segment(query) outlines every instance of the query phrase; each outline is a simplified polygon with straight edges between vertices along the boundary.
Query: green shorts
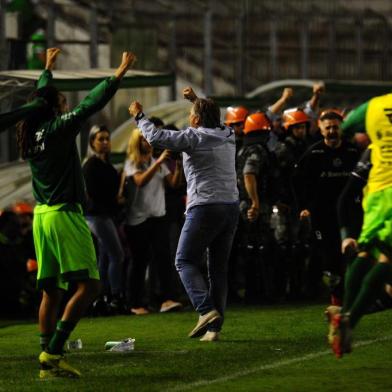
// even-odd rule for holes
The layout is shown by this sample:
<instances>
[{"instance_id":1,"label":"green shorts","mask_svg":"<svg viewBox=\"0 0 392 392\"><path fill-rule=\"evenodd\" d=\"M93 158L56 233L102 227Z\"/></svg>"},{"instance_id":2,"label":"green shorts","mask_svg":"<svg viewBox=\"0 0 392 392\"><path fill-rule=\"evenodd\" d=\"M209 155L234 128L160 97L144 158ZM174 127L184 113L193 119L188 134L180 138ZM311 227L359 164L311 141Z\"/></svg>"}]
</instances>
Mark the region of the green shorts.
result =
<instances>
[{"instance_id":1,"label":"green shorts","mask_svg":"<svg viewBox=\"0 0 392 392\"><path fill-rule=\"evenodd\" d=\"M364 201L364 220L360 236L358 241L360 249L368 251L372 253L374 257L378 257L379 252L383 253L389 257L392 257L392 187L390 187L367 195Z\"/></svg>"},{"instance_id":2,"label":"green shorts","mask_svg":"<svg viewBox=\"0 0 392 392\"><path fill-rule=\"evenodd\" d=\"M99 279L99 273L97 267L96 255L91 233L84 218L80 205L72 204L59 204L54 206L40 205L36 206L34 211L33 230L34 242L38 265L37 283L37 287L42 289L59 287L57 288L67 289L69 282L83 281L89 279Z\"/></svg>"}]
</instances>

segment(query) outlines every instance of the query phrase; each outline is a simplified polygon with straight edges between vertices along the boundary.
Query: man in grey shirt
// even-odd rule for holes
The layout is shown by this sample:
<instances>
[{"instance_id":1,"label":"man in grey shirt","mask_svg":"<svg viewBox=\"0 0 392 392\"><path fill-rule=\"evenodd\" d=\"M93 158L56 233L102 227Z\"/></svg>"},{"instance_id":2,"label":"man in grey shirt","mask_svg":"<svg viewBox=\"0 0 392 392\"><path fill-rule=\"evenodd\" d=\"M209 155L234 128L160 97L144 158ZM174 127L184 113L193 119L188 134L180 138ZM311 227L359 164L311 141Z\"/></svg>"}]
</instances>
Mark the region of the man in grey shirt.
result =
<instances>
[{"instance_id":1,"label":"man in grey shirt","mask_svg":"<svg viewBox=\"0 0 392 392\"><path fill-rule=\"evenodd\" d=\"M193 306L200 315L197 324L188 337L198 337L203 335L201 341L214 341L219 339L219 333L222 327L227 294L227 265L234 234L236 229L239 211L235 167L235 138L233 130L220 124L220 109L212 100L198 98L190 87L184 90L184 97L193 103L189 116L190 127L179 132L156 128L144 115L142 105L137 102L132 102L129 109L130 114L134 116L138 126L149 143L155 148L168 149L183 153L183 163L187 186L187 203L186 218L180 237L176 255L176 268ZM200 263L207 249L208 284L204 279L199 267Z\"/></svg>"}]
</instances>

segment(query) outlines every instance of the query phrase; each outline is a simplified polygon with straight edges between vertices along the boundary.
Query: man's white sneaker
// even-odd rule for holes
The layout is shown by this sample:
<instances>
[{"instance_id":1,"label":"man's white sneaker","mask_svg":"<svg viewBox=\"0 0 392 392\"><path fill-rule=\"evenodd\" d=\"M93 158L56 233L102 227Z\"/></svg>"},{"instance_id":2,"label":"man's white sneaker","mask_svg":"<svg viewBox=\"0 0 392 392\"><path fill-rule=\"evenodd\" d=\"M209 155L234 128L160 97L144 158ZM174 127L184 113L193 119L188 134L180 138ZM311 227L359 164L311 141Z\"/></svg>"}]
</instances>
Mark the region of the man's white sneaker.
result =
<instances>
[{"instance_id":1,"label":"man's white sneaker","mask_svg":"<svg viewBox=\"0 0 392 392\"><path fill-rule=\"evenodd\" d=\"M208 325L217 320L221 319L221 315L215 310L213 310L203 315L199 316L199 319L196 325L192 331L190 332L188 336L192 338L202 336L207 331Z\"/></svg>"},{"instance_id":2,"label":"man's white sneaker","mask_svg":"<svg viewBox=\"0 0 392 392\"><path fill-rule=\"evenodd\" d=\"M219 340L220 334L219 332L211 331L207 331L200 339L200 341L206 342L210 342L217 341Z\"/></svg>"}]
</instances>

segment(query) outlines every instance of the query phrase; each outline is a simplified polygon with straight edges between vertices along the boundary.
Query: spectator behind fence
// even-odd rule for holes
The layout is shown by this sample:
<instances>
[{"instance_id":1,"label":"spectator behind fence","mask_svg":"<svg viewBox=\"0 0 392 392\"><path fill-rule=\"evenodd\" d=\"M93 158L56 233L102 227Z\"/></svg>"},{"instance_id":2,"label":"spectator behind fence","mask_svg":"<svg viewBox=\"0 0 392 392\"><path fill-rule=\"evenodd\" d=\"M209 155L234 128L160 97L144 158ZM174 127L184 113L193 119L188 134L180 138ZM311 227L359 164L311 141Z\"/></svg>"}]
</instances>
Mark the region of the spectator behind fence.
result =
<instances>
[{"instance_id":1,"label":"spectator behind fence","mask_svg":"<svg viewBox=\"0 0 392 392\"><path fill-rule=\"evenodd\" d=\"M98 242L98 264L101 280L103 284L103 295L109 311L116 313L121 312L123 308L123 284L122 273L124 257L124 253L115 222L115 218L118 213L118 195L120 183L120 177L116 170L110 162L111 143L110 138L110 132L105 125L99 126L95 125L90 129L89 140L88 158L82 167L86 185L87 198L86 218L88 225ZM102 298L94 303L95 307L101 304Z\"/></svg>"},{"instance_id":2,"label":"spectator behind fence","mask_svg":"<svg viewBox=\"0 0 392 392\"><path fill-rule=\"evenodd\" d=\"M170 254L170 243L168 225L166 217L165 196L165 181L174 188L179 182L182 171L181 161L177 159L175 171L173 175L164 162L170 155L169 150L164 150L157 159L152 158L153 149L142 135L139 129L134 129L129 140L128 147L121 188L121 193L126 197L128 206L126 214L125 231L132 255L133 263L130 273L129 286L130 312L138 315L150 313L149 312L144 296L146 270L151 257L157 268L161 294L161 312L177 309L181 307L181 303L173 301L172 283L173 279Z\"/></svg>"}]
</instances>

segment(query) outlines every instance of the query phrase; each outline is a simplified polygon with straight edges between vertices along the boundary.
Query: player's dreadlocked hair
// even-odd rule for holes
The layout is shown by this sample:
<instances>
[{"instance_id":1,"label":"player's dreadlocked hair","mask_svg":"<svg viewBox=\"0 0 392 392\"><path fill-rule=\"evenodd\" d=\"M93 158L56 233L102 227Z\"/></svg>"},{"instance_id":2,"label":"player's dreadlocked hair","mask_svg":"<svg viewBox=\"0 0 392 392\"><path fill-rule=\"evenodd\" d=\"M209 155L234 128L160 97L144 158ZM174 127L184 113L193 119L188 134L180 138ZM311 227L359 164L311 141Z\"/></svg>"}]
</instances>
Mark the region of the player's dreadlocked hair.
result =
<instances>
[{"instance_id":1,"label":"player's dreadlocked hair","mask_svg":"<svg viewBox=\"0 0 392 392\"><path fill-rule=\"evenodd\" d=\"M220 110L218 106L212 99L208 99L196 98L193 104L193 109L195 115L199 116L200 120L200 125L206 128L216 128L221 127L220 120Z\"/></svg>"},{"instance_id":2,"label":"player's dreadlocked hair","mask_svg":"<svg viewBox=\"0 0 392 392\"><path fill-rule=\"evenodd\" d=\"M33 114L18 123L16 136L19 153L22 159L27 159L29 150L32 144L34 131L37 129L40 124L53 118L59 111L59 92L54 86L47 86L36 90L29 98L29 102L39 97L42 98L47 102L47 106L38 110Z\"/></svg>"}]
</instances>

